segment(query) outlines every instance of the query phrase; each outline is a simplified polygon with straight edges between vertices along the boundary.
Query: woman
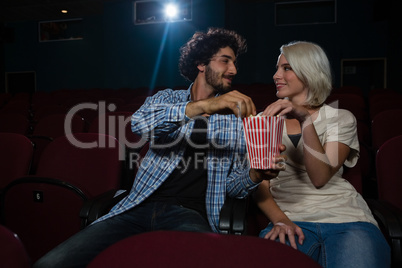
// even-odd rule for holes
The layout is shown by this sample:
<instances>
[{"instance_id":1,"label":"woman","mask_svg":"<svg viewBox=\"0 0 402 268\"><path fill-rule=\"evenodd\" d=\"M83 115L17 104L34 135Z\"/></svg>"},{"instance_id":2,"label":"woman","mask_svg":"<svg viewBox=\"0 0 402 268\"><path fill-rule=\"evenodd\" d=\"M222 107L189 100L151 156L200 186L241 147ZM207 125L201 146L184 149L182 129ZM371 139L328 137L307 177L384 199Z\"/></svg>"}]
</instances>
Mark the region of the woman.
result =
<instances>
[{"instance_id":1,"label":"woman","mask_svg":"<svg viewBox=\"0 0 402 268\"><path fill-rule=\"evenodd\" d=\"M260 236L271 240L278 239L284 244L286 235L290 244L311 257L324 267L390 267L390 249L367 205L362 197L349 182L342 178L343 166L354 167L360 154L356 128L356 119L349 111L330 107L323 103L330 93L332 85L329 61L324 51L318 45L307 42L293 42L281 47L274 79L279 100L270 105L264 110L263 115L286 115L284 131L282 143L286 145L287 163L286 170L281 172L277 178L265 182L260 185L254 197L258 205L271 221L267 228L260 232Z\"/></svg>"}]
</instances>

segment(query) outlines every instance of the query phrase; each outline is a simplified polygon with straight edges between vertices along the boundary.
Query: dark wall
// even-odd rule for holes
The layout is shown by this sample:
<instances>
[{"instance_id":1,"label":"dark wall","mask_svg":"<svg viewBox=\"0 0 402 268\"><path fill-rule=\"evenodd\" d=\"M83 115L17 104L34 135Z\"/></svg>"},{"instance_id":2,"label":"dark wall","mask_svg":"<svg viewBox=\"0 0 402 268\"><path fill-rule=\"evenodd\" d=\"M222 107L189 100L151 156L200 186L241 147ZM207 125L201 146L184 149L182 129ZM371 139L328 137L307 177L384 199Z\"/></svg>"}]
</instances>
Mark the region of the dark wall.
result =
<instances>
[{"instance_id":1,"label":"dark wall","mask_svg":"<svg viewBox=\"0 0 402 268\"><path fill-rule=\"evenodd\" d=\"M227 8L226 25L237 30L248 38L249 50L240 65L239 75L237 81L242 82L250 81L259 82L272 82L272 77L274 73L280 46L289 42L297 40L312 41L322 46L327 53L332 65L334 76L334 86L340 86L341 78L341 59L389 57L392 52L388 50L389 46L389 27L388 8L386 2L382 2L383 8L378 10L377 0L337 0L337 23L322 24L275 26L275 1L236 1L227 1ZM241 66L248 66L242 70Z\"/></svg>"},{"instance_id":2,"label":"dark wall","mask_svg":"<svg viewBox=\"0 0 402 268\"><path fill-rule=\"evenodd\" d=\"M84 37L82 40L43 42L38 42L38 21L30 21L6 23L5 27L13 29L15 38L12 42L4 44L4 68L6 72L36 71L37 83L37 90L49 91L64 88L92 88L96 87L109 88L151 86L172 86L189 84L179 75L178 66L179 48L189 39L196 30L204 30L210 27L224 27L224 20L225 4L223 0L193 0L193 20L188 22L181 22L166 24L135 25L133 17L134 1L124 0L115 2L105 2L103 14L83 18L82 24Z\"/></svg>"},{"instance_id":3,"label":"dark wall","mask_svg":"<svg viewBox=\"0 0 402 268\"><path fill-rule=\"evenodd\" d=\"M72 41L38 42L38 21L30 21L5 23L5 27L13 31L13 41L4 43L4 72L27 71L36 71L37 81L37 90L49 91L61 88L90 88L97 87L108 88L154 86L172 86L189 84L179 74L177 66L180 46L187 41L196 30L204 30L211 26L224 27L236 30L248 39L248 52L239 59L239 71L235 83L271 82L280 46L293 40L304 40L316 42L326 50L332 64L334 76L334 85L339 87L341 79L341 60L347 58L368 58L387 57L388 87L394 87L398 75L396 65L401 61L399 40L396 27L397 9L392 7L390 0L337 0L337 22L330 24L275 26L275 0L193 0L193 21L165 24L133 25L133 1L124 0L114 2L106 2L103 14L83 18L83 40Z\"/></svg>"}]
</instances>

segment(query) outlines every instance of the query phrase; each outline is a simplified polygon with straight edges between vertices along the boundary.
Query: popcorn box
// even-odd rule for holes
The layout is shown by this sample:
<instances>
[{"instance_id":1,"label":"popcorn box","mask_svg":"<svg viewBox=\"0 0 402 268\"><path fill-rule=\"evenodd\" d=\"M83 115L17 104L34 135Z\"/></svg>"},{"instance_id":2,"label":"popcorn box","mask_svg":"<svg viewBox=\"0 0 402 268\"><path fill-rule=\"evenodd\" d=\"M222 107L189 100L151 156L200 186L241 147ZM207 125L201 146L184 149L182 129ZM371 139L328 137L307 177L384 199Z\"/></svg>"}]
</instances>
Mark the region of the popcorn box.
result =
<instances>
[{"instance_id":1,"label":"popcorn box","mask_svg":"<svg viewBox=\"0 0 402 268\"><path fill-rule=\"evenodd\" d=\"M271 169L274 163L273 158L280 154L279 146L282 142L283 129L284 123L284 116L253 116L251 117L247 117L243 119L243 124L247 148L248 157L251 168L258 169Z\"/></svg>"}]
</instances>

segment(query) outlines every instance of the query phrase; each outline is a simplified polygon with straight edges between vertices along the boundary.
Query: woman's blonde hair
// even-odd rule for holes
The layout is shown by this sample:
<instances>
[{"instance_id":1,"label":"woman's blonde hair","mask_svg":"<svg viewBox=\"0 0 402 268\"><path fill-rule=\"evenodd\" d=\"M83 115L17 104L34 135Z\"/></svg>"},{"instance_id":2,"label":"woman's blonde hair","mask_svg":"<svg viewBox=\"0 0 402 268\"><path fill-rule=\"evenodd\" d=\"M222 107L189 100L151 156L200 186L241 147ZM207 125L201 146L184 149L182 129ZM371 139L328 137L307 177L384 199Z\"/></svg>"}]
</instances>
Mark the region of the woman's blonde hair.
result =
<instances>
[{"instance_id":1,"label":"woman's blonde hair","mask_svg":"<svg viewBox=\"0 0 402 268\"><path fill-rule=\"evenodd\" d=\"M323 49L316 44L310 42L296 41L282 46L280 49L281 53L285 56L292 69L298 77L308 89L308 95L305 104L311 107L321 106L330 94L332 87L332 79L330 63Z\"/></svg>"}]
</instances>

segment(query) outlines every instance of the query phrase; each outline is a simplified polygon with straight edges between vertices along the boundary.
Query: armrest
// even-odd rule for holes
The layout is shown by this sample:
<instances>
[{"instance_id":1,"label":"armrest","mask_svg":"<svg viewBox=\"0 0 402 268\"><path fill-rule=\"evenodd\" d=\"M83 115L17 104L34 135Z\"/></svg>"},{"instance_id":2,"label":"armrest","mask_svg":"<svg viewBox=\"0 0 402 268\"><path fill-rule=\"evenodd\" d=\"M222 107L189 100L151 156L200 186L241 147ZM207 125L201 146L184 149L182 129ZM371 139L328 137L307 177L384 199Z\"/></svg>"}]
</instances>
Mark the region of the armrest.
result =
<instances>
[{"instance_id":1,"label":"armrest","mask_svg":"<svg viewBox=\"0 0 402 268\"><path fill-rule=\"evenodd\" d=\"M240 235L245 233L246 227L246 215L247 199L239 199L235 198L227 197L223 206L221 209L220 214L219 228L223 234L235 234Z\"/></svg>"},{"instance_id":2,"label":"armrest","mask_svg":"<svg viewBox=\"0 0 402 268\"><path fill-rule=\"evenodd\" d=\"M246 230L246 223L247 203L247 199L235 199L233 207L232 224L232 228L233 234L240 235L245 234Z\"/></svg>"},{"instance_id":3,"label":"armrest","mask_svg":"<svg viewBox=\"0 0 402 268\"><path fill-rule=\"evenodd\" d=\"M82 228L84 228L102 216L108 213L112 207L122 200L128 193L128 191L124 190L123 191L119 190L112 190L96 197L85 202L80 212L80 216L82 219Z\"/></svg>"},{"instance_id":4,"label":"armrest","mask_svg":"<svg viewBox=\"0 0 402 268\"><path fill-rule=\"evenodd\" d=\"M231 233L232 223L232 211L234 200L233 198L227 197L222 207L220 212L219 223L219 228L222 234L227 234Z\"/></svg>"},{"instance_id":5,"label":"armrest","mask_svg":"<svg viewBox=\"0 0 402 268\"><path fill-rule=\"evenodd\" d=\"M380 226L385 229L387 235L391 238L402 238L402 212L398 210L390 204L384 201L379 200L367 199L366 201L374 216L378 222Z\"/></svg>"},{"instance_id":6,"label":"armrest","mask_svg":"<svg viewBox=\"0 0 402 268\"><path fill-rule=\"evenodd\" d=\"M367 199L366 201L373 214L379 225L381 230L389 243L391 248L391 257L393 267L402 267L402 248L401 244L402 240L402 212L398 209L389 203L385 201L379 200Z\"/></svg>"}]
</instances>

